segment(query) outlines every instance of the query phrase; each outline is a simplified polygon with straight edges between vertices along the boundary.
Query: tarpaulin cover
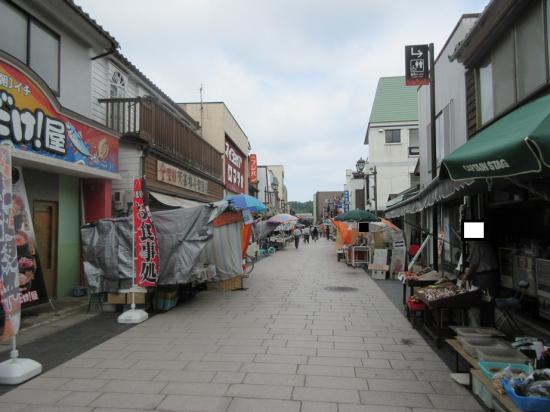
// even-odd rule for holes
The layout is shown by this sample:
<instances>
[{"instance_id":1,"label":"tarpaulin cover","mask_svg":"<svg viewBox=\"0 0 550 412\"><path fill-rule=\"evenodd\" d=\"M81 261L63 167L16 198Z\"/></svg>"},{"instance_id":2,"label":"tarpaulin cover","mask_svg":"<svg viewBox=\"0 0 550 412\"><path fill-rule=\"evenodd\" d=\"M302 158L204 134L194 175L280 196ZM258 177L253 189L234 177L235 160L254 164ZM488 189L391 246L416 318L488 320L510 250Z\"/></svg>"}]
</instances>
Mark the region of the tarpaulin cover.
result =
<instances>
[{"instance_id":1,"label":"tarpaulin cover","mask_svg":"<svg viewBox=\"0 0 550 412\"><path fill-rule=\"evenodd\" d=\"M210 205L204 205L192 208L168 210L153 213L153 222L157 230L160 261L159 285L169 285L189 282L193 268L197 262L203 250L213 235L213 220L227 208L227 202L218 202ZM114 219L103 219L91 226L85 226L81 230L84 270L89 285L95 292L115 292L120 288L129 287L133 276L132 269L132 255L131 220L127 217ZM240 240L236 244L240 250Z\"/></svg>"},{"instance_id":2,"label":"tarpaulin cover","mask_svg":"<svg viewBox=\"0 0 550 412\"><path fill-rule=\"evenodd\" d=\"M228 279L237 275L243 275L242 261L241 238L241 229L243 226L242 222L238 222L218 227L214 227L213 236L204 249L200 257L200 261L206 263L212 263L216 265L216 276L212 279L216 281Z\"/></svg>"},{"instance_id":3,"label":"tarpaulin cover","mask_svg":"<svg viewBox=\"0 0 550 412\"><path fill-rule=\"evenodd\" d=\"M349 245L353 242L352 235L352 231L348 225L349 224L339 221L333 220L333 224L335 225L339 235L340 239L339 239L343 245ZM337 247L340 246L337 243Z\"/></svg>"},{"instance_id":4,"label":"tarpaulin cover","mask_svg":"<svg viewBox=\"0 0 550 412\"><path fill-rule=\"evenodd\" d=\"M278 227L278 223L273 223L266 221L261 221L254 223L253 228L253 229L256 239L261 240L269 237L274 230Z\"/></svg>"},{"instance_id":5,"label":"tarpaulin cover","mask_svg":"<svg viewBox=\"0 0 550 412\"><path fill-rule=\"evenodd\" d=\"M248 224L246 224L242 227L241 232L241 252L242 252L241 256L244 258L246 254L246 252L248 248L252 233L252 223Z\"/></svg>"}]
</instances>

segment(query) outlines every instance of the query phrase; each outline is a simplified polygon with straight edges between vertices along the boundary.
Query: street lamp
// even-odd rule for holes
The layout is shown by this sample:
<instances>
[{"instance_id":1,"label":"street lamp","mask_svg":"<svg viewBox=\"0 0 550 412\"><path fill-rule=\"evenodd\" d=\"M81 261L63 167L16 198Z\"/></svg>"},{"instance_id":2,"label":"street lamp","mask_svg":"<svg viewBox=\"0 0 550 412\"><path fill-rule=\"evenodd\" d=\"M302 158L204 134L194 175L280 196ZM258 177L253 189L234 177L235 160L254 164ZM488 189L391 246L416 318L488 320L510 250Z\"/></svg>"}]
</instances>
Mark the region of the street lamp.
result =
<instances>
[{"instance_id":1,"label":"street lamp","mask_svg":"<svg viewBox=\"0 0 550 412\"><path fill-rule=\"evenodd\" d=\"M364 171L367 161L361 157L356 163L356 167L357 173L353 174L358 178L365 178L365 211L367 208L367 204L369 200L370 196L369 189L369 176L374 175L374 194L375 210L375 214L377 214L377 171L376 166L374 166L371 173L365 173Z\"/></svg>"}]
</instances>

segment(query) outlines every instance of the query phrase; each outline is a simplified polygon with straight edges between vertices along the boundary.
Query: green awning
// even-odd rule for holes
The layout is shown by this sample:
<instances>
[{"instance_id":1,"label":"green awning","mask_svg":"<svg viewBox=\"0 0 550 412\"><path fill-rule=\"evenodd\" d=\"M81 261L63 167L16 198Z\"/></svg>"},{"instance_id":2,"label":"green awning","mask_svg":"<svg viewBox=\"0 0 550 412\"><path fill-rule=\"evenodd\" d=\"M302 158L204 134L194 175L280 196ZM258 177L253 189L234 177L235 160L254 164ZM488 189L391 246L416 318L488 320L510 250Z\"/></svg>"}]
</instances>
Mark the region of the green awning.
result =
<instances>
[{"instance_id":1,"label":"green awning","mask_svg":"<svg viewBox=\"0 0 550 412\"><path fill-rule=\"evenodd\" d=\"M495 122L475 135L466 143L443 159L441 171L443 178L446 171L453 181L482 178L510 177L529 173L540 172L543 164L550 168L550 96L544 96L520 107Z\"/></svg>"}]
</instances>

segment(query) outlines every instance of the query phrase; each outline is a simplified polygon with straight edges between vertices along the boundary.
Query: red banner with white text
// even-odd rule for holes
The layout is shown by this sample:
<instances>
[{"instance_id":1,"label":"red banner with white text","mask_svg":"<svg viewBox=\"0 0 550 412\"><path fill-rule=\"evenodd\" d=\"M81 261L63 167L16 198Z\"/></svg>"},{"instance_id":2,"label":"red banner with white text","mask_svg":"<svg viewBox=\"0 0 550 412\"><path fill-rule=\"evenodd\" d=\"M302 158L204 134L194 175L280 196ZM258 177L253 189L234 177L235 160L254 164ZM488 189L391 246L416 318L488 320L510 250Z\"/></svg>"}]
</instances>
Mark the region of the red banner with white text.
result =
<instances>
[{"instance_id":1,"label":"red banner with white text","mask_svg":"<svg viewBox=\"0 0 550 412\"><path fill-rule=\"evenodd\" d=\"M144 203L142 187L142 179L134 179L133 204L133 215L136 263L136 284L141 287L155 287L157 283L159 274L159 262L157 234L152 221L150 210Z\"/></svg>"}]
</instances>

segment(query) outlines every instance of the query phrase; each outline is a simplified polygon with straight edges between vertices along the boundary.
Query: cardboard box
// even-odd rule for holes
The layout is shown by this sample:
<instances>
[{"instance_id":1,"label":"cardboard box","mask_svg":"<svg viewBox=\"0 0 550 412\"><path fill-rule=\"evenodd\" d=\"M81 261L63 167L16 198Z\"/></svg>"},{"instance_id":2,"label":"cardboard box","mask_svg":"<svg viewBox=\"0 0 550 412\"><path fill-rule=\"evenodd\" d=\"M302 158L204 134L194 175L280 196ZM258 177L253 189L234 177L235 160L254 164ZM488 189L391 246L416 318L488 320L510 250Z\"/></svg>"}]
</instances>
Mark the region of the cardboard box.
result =
<instances>
[{"instance_id":1,"label":"cardboard box","mask_svg":"<svg viewBox=\"0 0 550 412\"><path fill-rule=\"evenodd\" d=\"M126 294L122 293L108 293L107 299L107 303L116 305L119 304L126 304Z\"/></svg>"}]
</instances>

